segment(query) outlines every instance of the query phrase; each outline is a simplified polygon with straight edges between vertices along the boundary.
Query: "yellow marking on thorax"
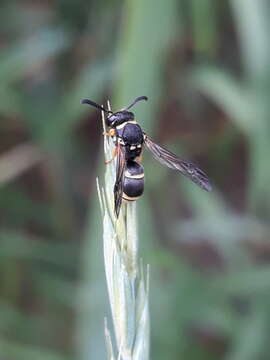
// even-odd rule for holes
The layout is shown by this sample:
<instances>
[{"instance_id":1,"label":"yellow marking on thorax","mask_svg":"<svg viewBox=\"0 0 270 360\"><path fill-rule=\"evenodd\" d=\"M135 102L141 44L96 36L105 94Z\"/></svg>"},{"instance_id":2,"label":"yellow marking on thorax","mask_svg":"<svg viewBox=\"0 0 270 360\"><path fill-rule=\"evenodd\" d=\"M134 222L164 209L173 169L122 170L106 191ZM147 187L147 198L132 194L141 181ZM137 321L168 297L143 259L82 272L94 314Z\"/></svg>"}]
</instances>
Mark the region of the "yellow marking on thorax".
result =
<instances>
[{"instance_id":1,"label":"yellow marking on thorax","mask_svg":"<svg viewBox=\"0 0 270 360\"><path fill-rule=\"evenodd\" d=\"M127 121L117 126L116 125L116 129L120 130L121 129L125 127L125 125L129 123L130 124L137 124L137 121L135 120L129 120L131 121Z\"/></svg>"}]
</instances>

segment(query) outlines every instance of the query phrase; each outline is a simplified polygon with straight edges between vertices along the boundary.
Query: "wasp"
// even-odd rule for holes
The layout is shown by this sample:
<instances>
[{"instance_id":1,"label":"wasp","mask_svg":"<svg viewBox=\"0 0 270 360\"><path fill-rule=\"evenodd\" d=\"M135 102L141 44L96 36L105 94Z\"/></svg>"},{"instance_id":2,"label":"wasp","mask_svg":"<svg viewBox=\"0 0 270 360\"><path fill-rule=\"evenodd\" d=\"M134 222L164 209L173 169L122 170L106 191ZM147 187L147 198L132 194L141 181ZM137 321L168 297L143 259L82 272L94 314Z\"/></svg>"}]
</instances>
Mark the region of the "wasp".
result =
<instances>
[{"instance_id":1,"label":"wasp","mask_svg":"<svg viewBox=\"0 0 270 360\"><path fill-rule=\"evenodd\" d=\"M114 204L116 217L118 218L120 211L122 200L131 201L137 200L142 194L144 189L144 170L140 162L141 156L144 146L152 153L153 157L163 165L178 171L207 192L211 190L211 185L209 179L205 173L194 164L188 161L182 159L170 151L153 141L142 129L135 119L134 113L127 111L136 103L143 100L147 101L149 99L145 96L141 96L134 99L132 103L120 111L113 112L94 102L88 99L83 99L81 103L93 106L103 111L107 114L105 121L108 129L107 135L112 137L115 147L111 161L116 157L116 178L114 188Z\"/></svg>"}]
</instances>

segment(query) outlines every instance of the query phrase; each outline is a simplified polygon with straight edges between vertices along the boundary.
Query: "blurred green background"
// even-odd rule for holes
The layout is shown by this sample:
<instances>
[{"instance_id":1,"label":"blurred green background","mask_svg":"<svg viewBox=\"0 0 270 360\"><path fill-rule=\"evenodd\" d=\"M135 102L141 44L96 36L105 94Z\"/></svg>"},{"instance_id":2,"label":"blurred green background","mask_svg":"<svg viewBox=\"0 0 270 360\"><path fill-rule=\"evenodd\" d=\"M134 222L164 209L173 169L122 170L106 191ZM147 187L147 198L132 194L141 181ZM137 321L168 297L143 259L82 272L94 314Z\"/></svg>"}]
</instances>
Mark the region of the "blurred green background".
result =
<instances>
[{"instance_id":1,"label":"blurred green background","mask_svg":"<svg viewBox=\"0 0 270 360\"><path fill-rule=\"evenodd\" d=\"M99 113L93 108L80 105L80 99L87 97L102 104L110 98L114 110L126 106L135 96L148 95L149 103L140 103L133 109L142 127L156 140L182 156L200 165L212 180L215 189L210 193L204 192L171 170L163 168L146 153L144 159L146 182L145 195L137 202L142 260L150 266L151 358L157 360L265 360L269 359L270 303L270 168L269 164L270 110L270 5L268 0L128 0L73 0L2 0L0 7L0 247L0 358L4 360L85 360L106 358L103 324L105 315L110 318L103 265L102 230L95 181L96 176L103 177L102 131Z\"/></svg>"}]
</instances>

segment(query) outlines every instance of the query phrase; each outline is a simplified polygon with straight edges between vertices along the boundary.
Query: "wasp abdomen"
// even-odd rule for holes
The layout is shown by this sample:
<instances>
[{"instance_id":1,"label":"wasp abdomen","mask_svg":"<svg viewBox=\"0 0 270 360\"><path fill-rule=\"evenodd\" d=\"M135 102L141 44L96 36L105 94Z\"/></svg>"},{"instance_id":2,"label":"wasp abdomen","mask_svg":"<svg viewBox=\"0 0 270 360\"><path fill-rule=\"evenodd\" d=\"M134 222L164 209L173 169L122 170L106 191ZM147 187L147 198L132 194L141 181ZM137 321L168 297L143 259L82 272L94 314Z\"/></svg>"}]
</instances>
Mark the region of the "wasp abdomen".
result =
<instances>
[{"instance_id":1,"label":"wasp abdomen","mask_svg":"<svg viewBox=\"0 0 270 360\"><path fill-rule=\"evenodd\" d=\"M123 192L122 197L124 200L131 201L137 200L143 193L144 187L144 171L143 166L134 161L130 160L128 160L126 165L125 174L124 172Z\"/></svg>"}]
</instances>

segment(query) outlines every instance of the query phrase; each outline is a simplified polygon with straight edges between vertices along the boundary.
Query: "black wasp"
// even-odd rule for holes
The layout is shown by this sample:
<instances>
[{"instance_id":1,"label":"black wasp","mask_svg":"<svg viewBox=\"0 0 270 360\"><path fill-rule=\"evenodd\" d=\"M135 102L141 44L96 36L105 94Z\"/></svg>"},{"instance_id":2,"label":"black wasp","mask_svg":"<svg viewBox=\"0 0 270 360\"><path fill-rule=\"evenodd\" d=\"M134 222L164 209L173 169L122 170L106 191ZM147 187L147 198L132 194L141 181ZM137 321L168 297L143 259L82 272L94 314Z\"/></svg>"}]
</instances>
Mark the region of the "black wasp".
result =
<instances>
[{"instance_id":1,"label":"black wasp","mask_svg":"<svg viewBox=\"0 0 270 360\"><path fill-rule=\"evenodd\" d=\"M181 159L171 152L163 147L155 143L149 136L145 134L140 126L135 119L134 114L128 110L139 101L144 100L148 100L146 96L140 96L125 108L117 112L113 112L90 100L84 98L81 102L95 107L107 113L106 122L108 129L107 135L111 136L114 142L115 146L113 157L117 157L116 179L114 189L114 194L115 212L117 217L119 216L122 200L133 201L142 195L144 187L144 171L140 162L140 158L144 145L160 163L170 168L177 170L203 189L207 191L211 191L211 185L206 174L192 163Z\"/></svg>"}]
</instances>

